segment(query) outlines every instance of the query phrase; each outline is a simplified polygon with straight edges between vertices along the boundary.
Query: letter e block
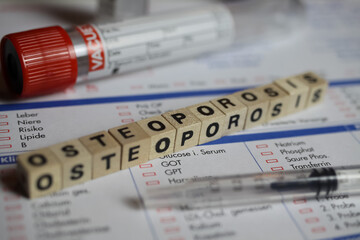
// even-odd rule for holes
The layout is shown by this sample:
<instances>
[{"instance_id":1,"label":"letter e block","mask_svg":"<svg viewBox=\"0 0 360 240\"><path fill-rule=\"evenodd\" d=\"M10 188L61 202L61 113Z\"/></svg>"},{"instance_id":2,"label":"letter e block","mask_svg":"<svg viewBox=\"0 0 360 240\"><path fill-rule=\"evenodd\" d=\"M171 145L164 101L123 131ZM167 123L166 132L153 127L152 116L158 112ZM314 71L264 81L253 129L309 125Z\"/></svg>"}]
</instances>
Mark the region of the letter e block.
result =
<instances>
[{"instance_id":1,"label":"letter e block","mask_svg":"<svg viewBox=\"0 0 360 240\"><path fill-rule=\"evenodd\" d=\"M149 135L151 140L149 158L151 160L163 156L167 154L173 153L174 149L175 138L176 132L175 128L165 119L161 116L155 116L150 118L149 118L138 121L137 124Z\"/></svg>"},{"instance_id":2,"label":"letter e block","mask_svg":"<svg viewBox=\"0 0 360 240\"><path fill-rule=\"evenodd\" d=\"M136 122L109 129L109 132L114 138L121 146L121 169L126 169L146 162L149 160L150 144L150 137Z\"/></svg>"},{"instance_id":3,"label":"letter e block","mask_svg":"<svg viewBox=\"0 0 360 240\"><path fill-rule=\"evenodd\" d=\"M49 147L52 152L54 153L61 163L62 169L63 188L65 188L91 180L92 172L92 157L88 150L83 146L79 140L75 139L69 141L57 144Z\"/></svg>"},{"instance_id":4,"label":"letter e block","mask_svg":"<svg viewBox=\"0 0 360 240\"><path fill-rule=\"evenodd\" d=\"M86 136L79 138L80 141L90 153L92 156L92 163L93 167L92 176L93 179L113 173L120 170L120 146L112 136L106 131L102 131L97 133Z\"/></svg>"},{"instance_id":5,"label":"letter e block","mask_svg":"<svg viewBox=\"0 0 360 240\"><path fill-rule=\"evenodd\" d=\"M265 123L267 119L266 120L269 105L269 101L265 94L255 89L247 89L249 90L240 91L233 94L237 99L241 101L244 105L248 107L248 110L245 122L245 127L243 128L247 129L260 125L263 123Z\"/></svg>"},{"instance_id":6,"label":"letter e block","mask_svg":"<svg viewBox=\"0 0 360 240\"><path fill-rule=\"evenodd\" d=\"M290 95L289 101L288 114L297 112L302 110L305 108L309 90L309 87L302 83L301 82L298 78L294 77L290 77L290 78L279 79L275 81L274 80L274 84L281 88L283 90L289 95Z\"/></svg>"},{"instance_id":7,"label":"letter e block","mask_svg":"<svg viewBox=\"0 0 360 240\"><path fill-rule=\"evenodd\" d=\"M61 190L62 188L61 164L53 152L51 152L49 148L42 149L22 154L17 157L17 172L19 177L20 183L25 191L28 197L32 199L46 195Z\"/></svg>"},{"instance_id":8,"label":"letter e block","mask_svg":"<svg viewBox=\"0 0 360 240\"><path fill-rule=\"evenodd\" d=\"M306 107L312 106L316 104L321 103L324 99L324 97L328 87L328 82L315 74L311 72L306 72L308 73L301 74L297 76L302 83L303 83L310 88L309 93L306 104Z\"/></svg>"},{"instance_id":9,"label":"letter e block","mask_svg":"<svg viewBox=\"0 0 360 240\"><path fill-rule=\"evenodd\" d=\"M202 144L211 141L215 140L221 137L225 128L225 115L214 105L210 102L206 102L194 105L187 107L187 109L191 111L201 122L201 128L200 133L199 144Z\"/></svg>"},{"instance_id":10,"label":"letter e block","mask_svg":"<svg viewBox=\"0 0 360 240\"><path fill-rule=\"evenodd\" d=\"M223 134L223 136L226 135L243 130L247 112L247 107L236 98L235 96L231 95L227 95L213 100L211 100L211 103L215 105L221 112L225 114L225 126Z\"/></svg>"},{"instance_id":11,"label":"letter e block","mask_svg":"<svg viewBox=\"0 0 360 240\"><path fill-rule=\"evenodd\" d=\"M191 113L188 109L184 108L169 112L162 114L162 115L176 130L175 144L174 148L174 152L176 152L198 145L200 133L201 125L201 121L195 117L195 115Z\"/></svg>"},{"instance_id":12,"label":"letter e block","mask_svg":"<svg viewBox=\"0 0 360 240\"><path fill-rule=\"evenodd\" d=\"M268 84L264 86L262 86L257 88L257 90L265 94L269 100L270 101L269 108L266 121L270 121L278 118L286 116L288 114L289 102L290 96L284 91L274 84Z\"/></svg>"}]
</instances>

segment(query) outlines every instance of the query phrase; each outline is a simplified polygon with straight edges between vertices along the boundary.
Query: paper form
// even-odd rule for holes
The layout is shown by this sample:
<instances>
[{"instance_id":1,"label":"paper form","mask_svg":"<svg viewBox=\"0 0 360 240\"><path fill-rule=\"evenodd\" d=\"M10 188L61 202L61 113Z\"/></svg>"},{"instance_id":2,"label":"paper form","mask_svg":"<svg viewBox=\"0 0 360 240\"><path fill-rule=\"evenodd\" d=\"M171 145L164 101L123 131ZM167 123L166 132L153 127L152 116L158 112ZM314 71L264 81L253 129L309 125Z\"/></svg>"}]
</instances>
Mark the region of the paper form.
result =
<instances>
[{"instance_id":1,"label":"paper form","mask_svg":"<svg viewBox=\"0 0 360 240\"><path fill-rule=\"evenodd\" d=\"M150 188L181 184L188 179L231 174L279 171L315 167L359 164L360 148L360 46L355 43L360 41L359 3L355 1L318 1L309 1L308 26L303 34L283 45L256 45L246 48L238 46L218 54L111 78L82 84L58 94L13 102L2 101L0 107L0 224L0 240L31 239L165 239L169 240L192 239L342 239L360 237L360 197L343 195L321 200L296 199L286 202L236 207L217 208L209 210L185 210L170 208L146 209L141 202L141 198ZM15 155L131 122L204 101L250 87L268 83L277 78L296 74L306 70L312 70L323 75L331 83L324 103L257 128L249 129L201 146L194 147L84 184L63 190L56 194L31 201L11 192L15 163ZM0 35L21 30L20 25L10 24L30 21L25 18L30 16L33 21L26 24L27 28L42 26L45 18L48 24L63 22L35 9L4 8L0 6L0 22L6 22L13 27L0 28Z\"/></svg>"}]
</instances>

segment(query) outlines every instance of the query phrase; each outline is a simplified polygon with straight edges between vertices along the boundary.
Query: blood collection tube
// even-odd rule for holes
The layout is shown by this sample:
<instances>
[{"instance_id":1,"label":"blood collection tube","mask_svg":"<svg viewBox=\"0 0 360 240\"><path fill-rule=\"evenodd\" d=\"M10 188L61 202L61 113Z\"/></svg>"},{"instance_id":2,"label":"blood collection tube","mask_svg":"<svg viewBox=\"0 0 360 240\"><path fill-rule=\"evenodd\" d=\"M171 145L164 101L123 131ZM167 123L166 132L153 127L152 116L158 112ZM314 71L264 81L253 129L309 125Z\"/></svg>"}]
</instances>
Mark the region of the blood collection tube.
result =
<instances>
[{"instance_id":1,"label":"blood collection tube","mask_svg":"<svg viewBox=\"0 0 360 240\"><path fill-rule=\"evenodd\" d=\"M274 0L270 1L254 0L244 0L236 2L213 4L191 9L182 10L113 23L99 24L85 24L66 30L59 26L48 27L5 35L1 42L1 58L2 72L9 88L16 96L27 97L55 92L77 83L90 80L176 61L197 56L218 50L237 42L251 41L257 39L266 40L271 35L285 37L290 34L291 29L297 29L302 10L297 0Z\"/></svg>"}]
</instances>

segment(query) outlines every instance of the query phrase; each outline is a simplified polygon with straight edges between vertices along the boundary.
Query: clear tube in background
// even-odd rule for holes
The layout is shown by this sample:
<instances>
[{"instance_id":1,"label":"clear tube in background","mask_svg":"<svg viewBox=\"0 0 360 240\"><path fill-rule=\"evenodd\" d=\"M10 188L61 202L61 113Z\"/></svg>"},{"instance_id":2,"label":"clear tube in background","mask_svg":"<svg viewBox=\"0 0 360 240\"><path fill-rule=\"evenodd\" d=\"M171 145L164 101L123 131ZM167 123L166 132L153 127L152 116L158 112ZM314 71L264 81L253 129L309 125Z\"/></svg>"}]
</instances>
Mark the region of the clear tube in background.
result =
<instances>
[{"instance_id":1,"label":"clear tube in background","mask_svg":"<svg viewBox=\"0 0 360 240\"><path fill-rule=\"evenodd\" d=\"M186 184L175 186L158 188L154 188L143 196L146 207L180 207L184 209L193 209L237 205L245 205L263 203L279 202L283 200L322 198L336 194L360 194L360 166L353 166L351 167L329 168L314 169L299 171L289 171L254 174L213 177L204 179L199 178L194 180L189 180Z\"/></svg>"},{"instance_id":2,"label":"clear tube in background","mask_svg":"<svg viewBox=\"0 0 360 240\"><path fill-rule=\"evenodd\" d=\"M273 39L286 39L299 29L302 21L303 7L297 0L241 0L216 4L202 5L197 8L182 10L120 22L101 24L88 24L65 30L58 26L39 29L6 35L1 41L1 54L2 70L9 87L16 95L25 97L49 93L61 90L76 83L155 66L197 56L222 49L234 43L246 45L259 41L276 41Z\"/></svg>"}]
</instances>

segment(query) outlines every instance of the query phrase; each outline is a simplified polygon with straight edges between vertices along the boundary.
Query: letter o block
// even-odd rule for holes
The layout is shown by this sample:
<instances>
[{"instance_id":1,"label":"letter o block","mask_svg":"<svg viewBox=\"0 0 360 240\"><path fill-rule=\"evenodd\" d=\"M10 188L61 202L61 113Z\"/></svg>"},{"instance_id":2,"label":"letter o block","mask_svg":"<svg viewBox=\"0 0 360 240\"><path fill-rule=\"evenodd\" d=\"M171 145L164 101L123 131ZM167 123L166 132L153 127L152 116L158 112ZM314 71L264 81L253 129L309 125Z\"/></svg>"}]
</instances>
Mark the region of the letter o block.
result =
<instances>
[{"instance_id":1,"label":"letter o block","mask_svg":"<svg viewBox=\"0 0 360 240\"><path fill-rule=\"evenodd\" d=\"M17 169L19 181L29 198L35 198L43 196L60 190L62 187L61 165L58 158L51 152L49 148L42 149L22 154L17 157Z\"/></svg>"},{"instance_id":2,"label":"letter o block","mask_svg":"<svg viewBox=\"0 0 360 240\"><path fill-rule=\"evenodd\" d=\"M121 159L121 169L126 169L146 162L149 160L150 144L150 137L136 122L109 129L109 132L116 140L121 146L121 150L122 154Z\"/></svg>"},{"instance_id":3,"label":"letter o block","mask_svg":"<svg viewBox=\"0 0 360 240\"><path fill-rule=\"evenodd\" d=\"M201 128L200 133L199 144L201 144L218 139L222 136L224 129L225 119L225 115L216 107L210 102L204 102L204 103L193 105L186 108L191 111L201 122Z\"/></svg>"},{"instance_id":4,"label":"letter o block","mask_svg":"<svg viewBox=\"0 0 360 240\"><path fill-rule=\"evenodd\" d=\"M249 89L247 90L246 90L234 93L233 95L245 105L248 107L247 117L246 117L244 129L248 129L262 124L266 122L267 118L267 114L269 106L269 101L267 97L261 92L255 89Z\"/></svg>"},{"instance_id":5,"label":"letter o block","mask_svg":"<svg viewBox=\"0 0 360 240\"><path fill-rule=\"evenodd\" d=\"M201 126L201 121L195 117L195 115L191 113L188 109L184 108L169 112L162 114L162 115L176 130L176 137L175 141L174 152L176 152L198 145L199 141L200 132Z\"/></svg>"},{"instance_id":6,"label":"letter o block","mask_svg":"<svg viewBox=\"0 0 360 240\"><path fill-rule=\"evenodd\" d=\"M176 131L174 127L164 118L161 116L156 116L149 118L138 121L137 123L150 137L150 143L151 141L150 147L149 160L154 159L174 152L174 148Z\"/></svg>"},{"instance_id":7,"label":"letter o block","mask_svg":"<svg viewBox=\"0 0 360 240\"><path fill-rule=\"evenodd\" d=\"M79 140L75 139L73 140L57 144L49 147L51 151L55 154L60 161L63 169L62 174L63 184L63 188L65 188L91 180L92 174L92 157L88 150L83 146Z\"/></svg>"}]
</instances>

